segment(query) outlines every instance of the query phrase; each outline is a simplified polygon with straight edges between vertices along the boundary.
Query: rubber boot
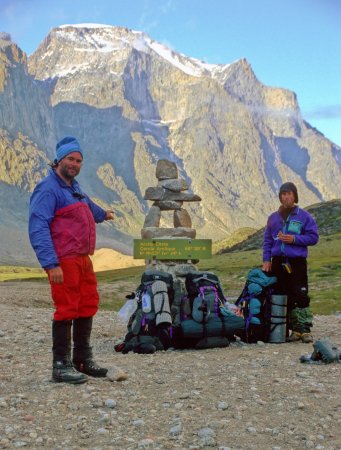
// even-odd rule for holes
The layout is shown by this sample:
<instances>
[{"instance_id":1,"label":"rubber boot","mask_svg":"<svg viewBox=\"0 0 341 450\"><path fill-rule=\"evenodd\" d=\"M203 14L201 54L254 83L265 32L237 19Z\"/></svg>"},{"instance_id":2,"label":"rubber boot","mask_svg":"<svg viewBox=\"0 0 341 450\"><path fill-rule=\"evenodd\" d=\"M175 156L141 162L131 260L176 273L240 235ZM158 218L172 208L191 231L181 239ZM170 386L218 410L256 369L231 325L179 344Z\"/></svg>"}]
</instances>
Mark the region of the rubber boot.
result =
<instances>
[{"instance_id":1,"label":"rubber boot","mask_svg":"<svg viewBox=\"0 0 341 450\"><path fill-rule=\"evenodd\" d=\"M73 321L73 339L74 343L73 360L74 366L78 371L93 377L105 377L109 369L98 366L93 359L92 350L90 346L90 339L92 327L92 317L87 317L85 318L78 318Z\"/></svg>"},{"instance_id":2,"label":"rubber boot","mask_svg":"<svg viewBox=\"0 0 341 450\"><path fill-rule=\"evenodd\" d=\"M76 371L71 361L70 355L71 349L71 329L72 321L56 321L54 320L52 324L52 335L53 345L52 349L53 353L53 359L52 380L55 382L63 382L73 384L79 384L87 381L88 377L82 373Z\"/></svg>"}]
</instances>

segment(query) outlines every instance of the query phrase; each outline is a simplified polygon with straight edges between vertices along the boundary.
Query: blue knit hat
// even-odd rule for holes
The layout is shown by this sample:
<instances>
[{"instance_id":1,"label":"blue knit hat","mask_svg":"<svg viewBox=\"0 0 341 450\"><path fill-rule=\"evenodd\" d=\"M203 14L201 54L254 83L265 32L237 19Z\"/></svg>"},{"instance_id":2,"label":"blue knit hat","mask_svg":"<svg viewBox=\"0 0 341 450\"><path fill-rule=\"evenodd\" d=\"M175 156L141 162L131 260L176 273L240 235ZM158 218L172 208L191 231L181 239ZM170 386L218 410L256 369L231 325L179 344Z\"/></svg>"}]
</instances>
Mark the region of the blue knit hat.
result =
<instances>
[{"instance_id":1,"label":"blue knit hat","mask_svg":"<svg viewBox=\"0 0 341 450\"><path fill-rule=\"evenodd\" d=\"M67 156L69 154L73 152L79 152L82 156L83 159L83 152L77 139L71 136L66 136L56 144L56 155L55 162L57 163Z\"/></svg>"}]
</instances>

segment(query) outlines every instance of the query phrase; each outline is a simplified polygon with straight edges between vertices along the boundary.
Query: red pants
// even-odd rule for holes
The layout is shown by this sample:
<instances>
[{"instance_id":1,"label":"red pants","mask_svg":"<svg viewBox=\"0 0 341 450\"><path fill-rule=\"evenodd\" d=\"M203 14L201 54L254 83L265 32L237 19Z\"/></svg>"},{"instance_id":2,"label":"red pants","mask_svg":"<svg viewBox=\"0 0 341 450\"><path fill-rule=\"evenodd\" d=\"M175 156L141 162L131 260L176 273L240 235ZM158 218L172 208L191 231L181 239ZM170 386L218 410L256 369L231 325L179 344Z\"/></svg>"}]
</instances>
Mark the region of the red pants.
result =
<instances>
[{"instance_id":1,"label":"red pants","mask_svg":"<svg viewBox=\"0 0 341 450\"><path fill-rule=\"evenodd\" d=\"M60 266L63 271L64 282L60 284L52 283L50 280L52 298L55 306L54 320L72 320L81 317L91 317L95 315L98 309L99 297L97 290L97 282L91 261L89 256L80 256L70 259L65 259L60 262Z\"/></svg>"}]
</instances>

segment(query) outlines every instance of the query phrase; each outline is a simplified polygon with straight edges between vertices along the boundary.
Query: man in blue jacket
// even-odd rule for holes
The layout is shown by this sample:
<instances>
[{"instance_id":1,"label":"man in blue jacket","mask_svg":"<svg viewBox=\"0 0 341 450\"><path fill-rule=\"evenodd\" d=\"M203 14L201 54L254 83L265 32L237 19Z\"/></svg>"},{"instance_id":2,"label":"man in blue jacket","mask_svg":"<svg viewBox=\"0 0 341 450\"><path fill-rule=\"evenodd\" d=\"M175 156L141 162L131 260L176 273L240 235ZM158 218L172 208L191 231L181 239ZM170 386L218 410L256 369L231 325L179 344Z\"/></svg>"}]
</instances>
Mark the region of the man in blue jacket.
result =
<instances>
[{"instance_id":1,"label":"man in blue jacket","mask_svg":"<svg viewBox=\"0 0 341 450\"><path fill-rule=\"evenodd\" d=\"M299 341L308 343L313 341L311 330L313 317L309 307L310 301L308 290L307 264L308 246L315 245L319 240L317 225L313 217L298 206L298 195L296 185L291 182L286 182L280 187L279 196L281 204L280 209L269 216L264 234L263 251L263 264L262 269L266 272L271 272L277 277L279 293L287 295L288 299L288 314L289 328L293 331L286 341L290 342Z\"/></svg>"},{"instance_id":2,"label":"man in blue jacket","mask_svg":"<svg viewBox=\"0 0 341 450\"><path fill-rule=\"evenodd\" d=\"M96 278L90 257L95 250L96 230L94 224L113 219L113 212L104 210L94 203L81 189L75 177L79 174L83 160L83 151L75 137L66 136L56 145L56 157L49 173L35 188L30 200L29 219L29 234L31 243L41 265L48 274L55 310L52 324L53 356L53 366L52 377L54 381L76 384L87 381L87 375L98 377L106 377L107 369L99 367L93 360L90 339L93 316L97 313L99 300ZM71 358L71 328L73 341L73 362Z\"/></svg>"}]
</instances>

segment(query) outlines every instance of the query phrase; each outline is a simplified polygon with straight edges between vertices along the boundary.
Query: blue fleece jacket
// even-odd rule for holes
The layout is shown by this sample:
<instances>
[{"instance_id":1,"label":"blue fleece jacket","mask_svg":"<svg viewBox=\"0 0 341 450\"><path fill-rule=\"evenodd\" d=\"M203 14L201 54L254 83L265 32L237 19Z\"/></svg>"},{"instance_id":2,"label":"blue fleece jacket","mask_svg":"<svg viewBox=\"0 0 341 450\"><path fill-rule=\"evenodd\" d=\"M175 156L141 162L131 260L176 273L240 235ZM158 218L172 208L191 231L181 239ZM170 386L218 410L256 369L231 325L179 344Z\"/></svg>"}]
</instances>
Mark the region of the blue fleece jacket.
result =
<instances>
[{"instance_id":1,"label":"blue fleece jacket","mask_svg":"<svg viewBox=\"0 0 341 450\"><path fill-rule=\"evenodd\" d=\"M308 247L316 244L319 240L317 225L313 217L306 211L297 206L296 206L285 221L278 211L275 212L269 216L265 230L263 246L263 262L270 261L273 256L282 256L294 258L297 257L302 257L306 258L308 254ZM279 230L286 234L294 235L294 242L291 244L284 244L278 237Z\"/></svg>"}]
</instances>

